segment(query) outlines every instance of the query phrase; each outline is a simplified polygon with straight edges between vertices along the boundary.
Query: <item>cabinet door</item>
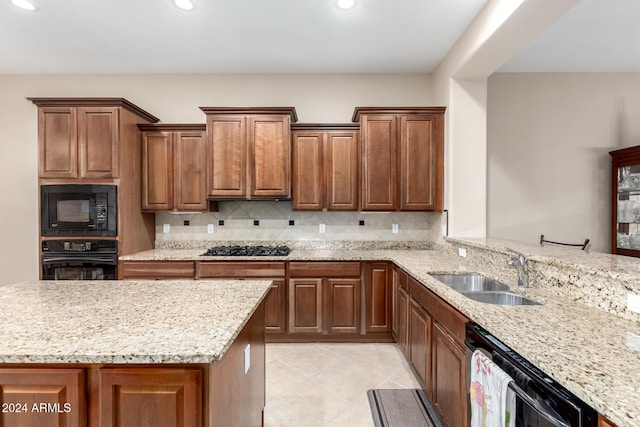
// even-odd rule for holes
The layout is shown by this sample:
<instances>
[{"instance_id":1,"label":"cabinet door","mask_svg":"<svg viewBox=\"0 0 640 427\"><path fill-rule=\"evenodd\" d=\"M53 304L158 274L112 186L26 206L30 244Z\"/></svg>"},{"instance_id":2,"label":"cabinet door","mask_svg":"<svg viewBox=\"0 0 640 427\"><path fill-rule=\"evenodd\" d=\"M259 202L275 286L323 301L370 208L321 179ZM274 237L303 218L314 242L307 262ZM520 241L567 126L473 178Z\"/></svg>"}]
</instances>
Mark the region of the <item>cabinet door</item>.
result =
<instances>
[{"instance_id":1,"label":"cabinet door","mask_svg":"<svg viewBox=\"0 0 640 427\"><path fill-rule=\"evenodd\" d=\"M289 333L321 333L323 329L322 318L322 279L317 279L313 278L307 279L298 278L296 279L289 279Z\"/></svg>"},{"instance_id":2,"label":"cabinet door","mask_svg":"<svg viewBox=\"0 0 640 427\"><path fill-rule=\"evenodd\" d=\"M398 302L399 280L399 272L398 268L394 266L392 270L392 324L392 331L393 335L396 339L396 342L398 342L397 332L398 320Z\"/></svg>"},{"instance_id":3,"label":"cabinet door","mask_svg":"<svg viewBox=\"0 0 640 427\"><path fill-rule=\"evenodd\" d=\"M400 206L400 210L421 211L432 210L436 209L436 180L437 166L436 157L438 152L437 145L436 125L434 116L424 115L400 116Z\"/></svg>"},{"instance_id":4,"label":"cabinet door","mask_svg":"<svg viewBox=\"0 0 640 427\"><path fill-rule=\"evenodd\" d=\"M78 178L77 159L77 109L69 107L40 107L38 111L39 171L39 178Z\"/></svg>"},{"instance_id":5,"label":"cabinet door","mask_svg":"<svg viewBox=\"0 0 640 427\"><path fill-rule=\"evenodd\" d=\"M290 117L282 115L249 116L249 156L251 183L250 196L259 198L264 197L290 197L290 187L291 173L290 164L291 160L290 151Z\"/></svg>"},{"instance_id":6,"label":"cabinet door","mask_svg":"<svg viewBox=\"0 0 640 427\"><path fill-rule=\"evenodd\" d=\"M399 287L398 291L396 304L397 316L396 320L397 322L396 341L401 349L407 358L409 354L409 339L408 335L409 331L408 321L409 311L409 302L410 298L407 292L403 289Z\"/></svg>"},{"instance_id":7,"label":"cabinet door","mask_svg":"<svg viewBox=\"0 0 640 427\"><path fill-rule=\"evenodd\" d=\"M323 293L325 298L324 307L325 307L326 331L331 334L336 333L351 333L355 334L360 332L361 304L360 294L361 284L360 279L339 279L329 278L325 280Z\"/></svg>"},{"instance_id":8,"label":"cabinet door","mask_svg":"<svg viewBox=\"0 0 640 427\"><path fill-rule=\"evenodd\" d=\"M368 263L366 269L366 280L365 284L366 318L367 323L366 328L366 332L390 332L392 322L391 269L388 263Z\"/></svg>"},{"instance_id":9,"label":"cabinet door","mask_svg":"<svg viewBox=\"0 0 640 427\"><path fill-rule=\"evenodd\" d=\"M271 288L265 300L265 331L268 333L286 333L286 286L284 280L274 280L271 286Z\"/></svg>"},{"instance_id":10,"label":"cabinet door","mask_svg":"<svg viewBox=\"0 0 640 427\"><path fill-rule=\"evenodd\" d=\"M356 132L328 132L325 147L326 195L326 206L327 210L338 211L357 211L358 203L358 140Z\"/></svg>"},{"instance_id":11,"label":"cabinet door","mask_svg":"<svg viewBox=\"0 0 640 427\"><path fill-rule=\"evenodd\" d=\"M206 147L204 138L202 132L179 132L175 134L175 179L174 183L175 189L175 209L185 211L203 211L207 209L206 194Z\"/></svg>"},{"instance_id":12,"label":"cabinet door","mask_svg":"<svg viewBox=\"0 0 640 427\"><path fill-rule=\"evenodd\" d=\"M117 178L119 174L119 136L118 132L119 124L118 108L112 107L84 107L78 109L78 132L80 177L93 179L100 178Z\"/></svg>"},{"instance_id":13,"label":"cabinet door","mask_svg":"<svg viewBox=\"0 0 640 427\"><path fill-rule=\"evenodd\" d=\"M198 369L143 368L102 368L100 372L99 400L100 404L100 427L129 427L146 426L167 427L174 426L194 427L202 425L202 372Z\"/></svg>"},{"instance_id":14,"label":"cabinet door","mask_svg":"<svg viewBox=\"0 0 640 427\"><path fill-rule=\"evenodd\" d=\"M444 423L449 426L453 427L465 425L467 421L466 365L466 351L440 323L434 321L433 334L432 355L433 359L432 400Z\"/></svg>"},{"instance_id":15,"label":"cabinet door","mask_svg":"<svg viewBox=\"0 0 640 427\"><path fill-rule=\"evenodd\" d=\"M293 198L292 207L295 210L322 210L325 206L323 146L323 140L324 134L321 132L302 132L300 133L294 133L293 140L292 198Z\"/></svg>"},{"instance_id":16,"label":"cabinet door","mask_svg":"<svg viewBox=\"0 0 640 427\"><path fill-rule=\"evenodd\" d=\"M392 211L398 209L397 196L397 120L395 115L364 115L361 120L362 148L362 190L361 194L363 210L377 211Z\"/></svg>"},{"instance_id":17,"label":"cabinet door","mask_svg":"<svg viewBox=\"0 0 640 427\"><path fill-rule=\"evenodd\" d=\"M142 137L143 165L142 184L142 210L153 211L165 211L173 209L174 205L173 196L173 134L169 132L143 132Z\"/></svg>"},{"instance_id":18,"label":"cabinet door","mask_svg":"<svg viewBox=\"0 0 640 427\"><path fill-rule=\"evenodd\" d=\"M423 387L429 396L431 389L430 379L431 363L432 320L431 316L427 313L413 300L409 300L408 309L409 337L409 360Z\"/></svg>"},{"instance_id":19,"label":"cabinet door","mask_svg":"<svg viewBox=\"0 0 640 427\"><path fill-rule=\"evenodd\" d=\"M86 417L85 374L83 369L75 369L1 368L0 373L0 403L3 409L0 414L0 426L35 426L78 427L86 425Z\"/></svg>"},{"instance_id":20,"label":"cabinet door","mask_svg":"<svg viewBox=\"0 0 640 427\"><path fill-rule=\"evenodd\" d=\"M208 151L207 162L210 169L208 184L208 195L214 197L239 197L244 198L246 194L247 170L247 154L246 117L230 115L207 115L207 136L208 140L207 147Z\"/></svg>"}]
</instances>

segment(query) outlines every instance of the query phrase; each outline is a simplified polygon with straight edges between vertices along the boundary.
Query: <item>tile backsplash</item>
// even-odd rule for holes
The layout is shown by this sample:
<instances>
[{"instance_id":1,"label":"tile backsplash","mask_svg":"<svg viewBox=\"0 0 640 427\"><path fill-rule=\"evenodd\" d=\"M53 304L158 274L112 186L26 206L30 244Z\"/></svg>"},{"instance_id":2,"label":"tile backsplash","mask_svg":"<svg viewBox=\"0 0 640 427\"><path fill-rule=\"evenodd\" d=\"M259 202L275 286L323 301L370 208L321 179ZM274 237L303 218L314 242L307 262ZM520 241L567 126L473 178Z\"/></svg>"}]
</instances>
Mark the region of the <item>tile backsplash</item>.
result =
<instances>
[{"instance_id":1,"label":"tile backsplash","mask_svg":"<svg viewBox=\"0 0 640 427\"><path fill-rule=\"evenodd\" d=\"M219 212L201 213L156 213L156 242L189 240L221 241L326 240L383 241L429 241L438 242L441 237L441 228L442 214L438 212L394 212L390 213L293 211L291 201L227 201L219 203ZM392 233L393 224L398 224L398 233ZM164 233L165 223L169 225L169 233ZM324 224L324 233L320 233L320 224ZM213 233L208 232L209 225L213 225ZM364 225L359 224L364 220Z\"/></svg>"}]
</instances>

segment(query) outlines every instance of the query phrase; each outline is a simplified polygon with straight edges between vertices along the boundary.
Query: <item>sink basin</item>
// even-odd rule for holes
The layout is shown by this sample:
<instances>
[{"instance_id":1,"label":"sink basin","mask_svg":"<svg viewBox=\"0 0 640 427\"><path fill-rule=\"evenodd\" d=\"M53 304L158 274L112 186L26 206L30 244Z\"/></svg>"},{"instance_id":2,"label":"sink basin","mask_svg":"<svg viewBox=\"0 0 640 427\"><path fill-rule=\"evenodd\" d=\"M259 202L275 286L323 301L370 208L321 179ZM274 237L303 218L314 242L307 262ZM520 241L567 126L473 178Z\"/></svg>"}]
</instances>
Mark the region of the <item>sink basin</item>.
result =
<instances>
[{"instance_id":1,"label":"sink basin","mask_svg":"<svg viewBox=\"0 0 640 427\"><path fill-rule=\"evenodd\" d=\"M506 292L491 292L481 291L479 292L460 292L466 297L479 302L491 304L504 305L541 305L540 303L517 294Z\"/></svg>"},{"instance_id":2,"label":"sink basin","mask_svg":"<svg viewBox=\"0 0 640 427\"><path fill-rule=\"evenodd\" d=\"M502 291L509 290L509 286L498 281L476 274L432 274L431 276L455 290L462 292L493 291Z\"/></svg>"}]
</instances>

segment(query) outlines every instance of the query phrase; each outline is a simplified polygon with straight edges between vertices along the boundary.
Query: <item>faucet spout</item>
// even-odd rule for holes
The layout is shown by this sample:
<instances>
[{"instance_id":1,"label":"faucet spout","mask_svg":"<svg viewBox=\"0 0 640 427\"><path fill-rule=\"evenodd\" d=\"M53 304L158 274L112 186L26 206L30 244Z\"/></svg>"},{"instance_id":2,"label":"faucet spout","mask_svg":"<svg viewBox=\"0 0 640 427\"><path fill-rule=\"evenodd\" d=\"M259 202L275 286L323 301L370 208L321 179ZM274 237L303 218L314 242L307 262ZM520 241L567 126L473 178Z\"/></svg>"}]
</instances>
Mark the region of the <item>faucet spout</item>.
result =
<instances>
[{"instance_id":1,"label":"faucet spout","mask_svg":"<svg viewBox=\"0 0 640 427\"><path fill-rule=\"evenodd\" d=\"M511 266L516 267L518 275L517 280L518 286L522 288L526 288L529 286L528 275L528 265L527 258L522 254L509 248L506 248L515 254L515 257L507 261L507 264Z\"/></svg>"}]
</instances>

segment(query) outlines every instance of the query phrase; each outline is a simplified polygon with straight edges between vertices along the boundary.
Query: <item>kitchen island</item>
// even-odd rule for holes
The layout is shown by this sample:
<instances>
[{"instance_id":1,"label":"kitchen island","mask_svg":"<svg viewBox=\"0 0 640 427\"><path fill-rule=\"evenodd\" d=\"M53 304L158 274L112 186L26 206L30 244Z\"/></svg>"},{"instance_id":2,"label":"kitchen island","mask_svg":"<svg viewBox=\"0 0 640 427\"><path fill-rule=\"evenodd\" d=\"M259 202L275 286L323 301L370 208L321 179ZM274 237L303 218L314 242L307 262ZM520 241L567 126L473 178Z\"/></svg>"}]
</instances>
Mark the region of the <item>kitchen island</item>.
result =
<instances>
[{"instance_id":1,"label":"kitchen island","mask_svg":"<svg viewBox=\"0 0 640 427\"><path fill-rule=\"evenodd\" d=\"M2 392L2 425L75 426L101 426L173 425L198 426L261 425L265 397L264 380L264 310L262 302L271 284L267 281L225 281L102 281L28 282L0 287L0 385Z\"/></svg>"}]
</instances>

